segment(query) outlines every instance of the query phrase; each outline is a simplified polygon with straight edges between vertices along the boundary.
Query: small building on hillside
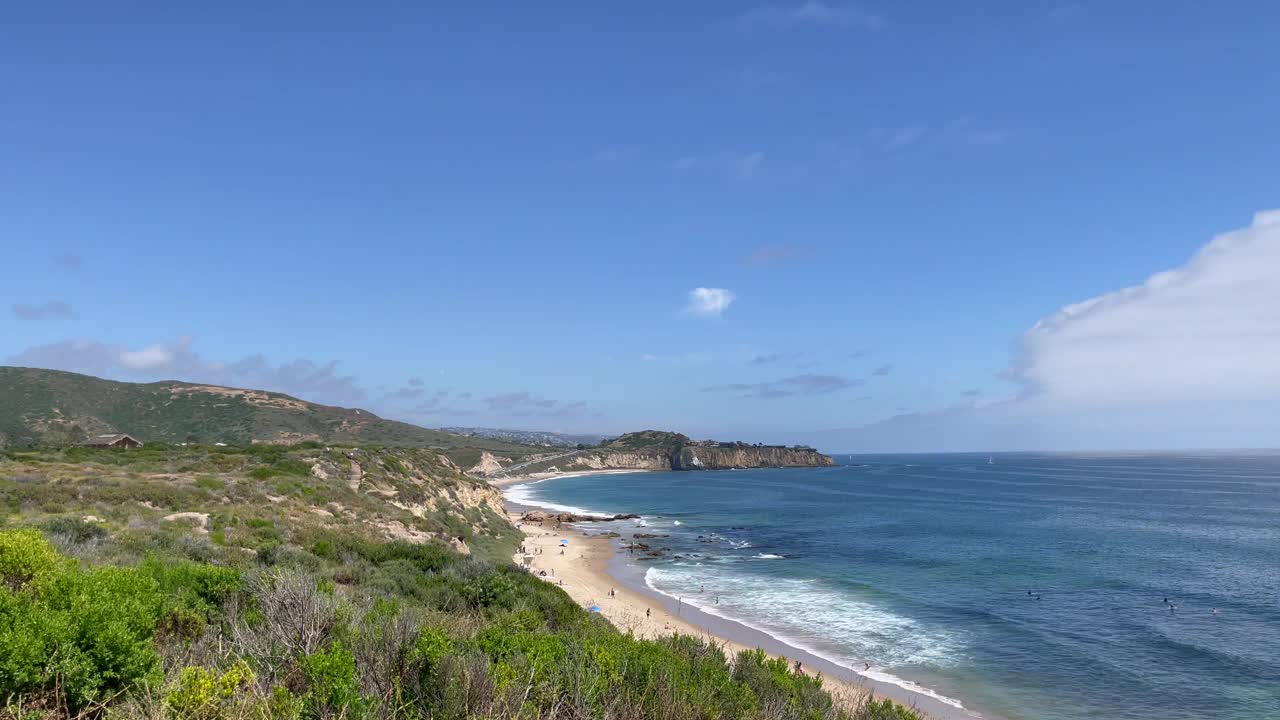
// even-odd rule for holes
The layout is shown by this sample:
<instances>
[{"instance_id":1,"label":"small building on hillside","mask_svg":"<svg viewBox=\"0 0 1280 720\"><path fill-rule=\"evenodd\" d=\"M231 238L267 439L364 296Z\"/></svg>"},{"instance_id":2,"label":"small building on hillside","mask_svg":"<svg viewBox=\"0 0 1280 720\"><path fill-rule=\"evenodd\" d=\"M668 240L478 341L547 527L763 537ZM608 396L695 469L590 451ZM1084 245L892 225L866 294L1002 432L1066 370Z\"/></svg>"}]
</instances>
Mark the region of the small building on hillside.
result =
<instances>
[{"instance_id":1,"label":"small building on hillside","mask_svg":"<svg viewBox=\"0 0 1280 720\"><path fill-rule=\"evenodd\" d=\"M101 448L124 449L140 448L145 444L126 434L105 434L91 438L84 444L89 447Z\"/></svg>"}]
</instances>

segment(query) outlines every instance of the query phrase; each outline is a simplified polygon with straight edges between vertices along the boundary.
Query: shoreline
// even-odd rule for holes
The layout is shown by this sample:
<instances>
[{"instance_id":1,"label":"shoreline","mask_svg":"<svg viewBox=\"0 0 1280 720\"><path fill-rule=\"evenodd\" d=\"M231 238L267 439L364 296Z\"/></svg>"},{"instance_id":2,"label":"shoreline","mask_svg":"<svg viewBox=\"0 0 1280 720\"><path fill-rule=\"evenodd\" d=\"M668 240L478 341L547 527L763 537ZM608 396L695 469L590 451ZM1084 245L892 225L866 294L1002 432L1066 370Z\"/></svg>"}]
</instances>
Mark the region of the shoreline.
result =
<instances>
[{"instance_id":1,"label":"shoreline","mask_svg":"<svg viewBox=\"0 0 1280 720\"><path fill-rule=\"evenodd\" d=\"M633 469L606 469L604 470L585 470L579 471L534 473L530 474L496 478L482 478L492 486L501 490L508 488L515 485L540 483L547 480L587 476L625 474L653 472L663 472L659 470Z\"/></svg>"},{"instance_id":2,"label":"shoreline","mask_svg":"<svg viewBox=\"0 0 1280 720\"><path fill-rule=\"evenodd\" d=\"M873 669L868 673L858 671L762 630L661 592L649 586L645 580L646 566L629 560L619 543L589 525L521 523L522 510L548 507L547 503L524 502L524 493L515 493L519 501L507 496L508 518L526 535L525 547L535 554L515 557L514 561L536 574L546 572L545 580L558 584L583 607L600 606L600 612L620 630L648 640L676 633L691 635L722 646L731 656L744 649L762 649L771 656L800 660L808 670L821 673L825 686L833 695L853 703L868 695L890 698L938 720L972 720L983 717L974 711L958 706L958 702L901 678ZM626 470L561 473L539 478L523 478L523 483L530 484L561 477L646 472ZM522 483L517 481L498 486L505 490ZM569 541L567 548L560 545L561 539Z\"/></svg>"}]
</instances>

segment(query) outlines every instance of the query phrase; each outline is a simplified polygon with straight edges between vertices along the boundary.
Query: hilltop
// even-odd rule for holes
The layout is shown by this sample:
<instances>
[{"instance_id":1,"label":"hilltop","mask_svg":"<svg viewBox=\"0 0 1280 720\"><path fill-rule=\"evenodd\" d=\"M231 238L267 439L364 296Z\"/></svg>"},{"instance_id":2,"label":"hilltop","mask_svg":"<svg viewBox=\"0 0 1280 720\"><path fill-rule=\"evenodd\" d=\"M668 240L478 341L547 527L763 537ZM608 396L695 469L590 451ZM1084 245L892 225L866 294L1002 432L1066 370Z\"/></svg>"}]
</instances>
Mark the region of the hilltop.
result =
<instances>
[{"instance_id":1,"label":"hilltop","mask_svg":"<svg viewBox=\"0 0 1280 720\"><path fill-rule=\"evenodd\" d=\"M140 384L114 381L64 371L0 366L0 447L42 444L73 445L90 436L108 433L127 433L145 442L243 445L253 443L290 444L308 441L338 444L362 444L445 449L454 461L468 468L486 451L514 459L527 458L546 449L498 439L461 435L382 418L366 410L319 405L280 393L173 381Z\"/></svg>"}]
</instances>

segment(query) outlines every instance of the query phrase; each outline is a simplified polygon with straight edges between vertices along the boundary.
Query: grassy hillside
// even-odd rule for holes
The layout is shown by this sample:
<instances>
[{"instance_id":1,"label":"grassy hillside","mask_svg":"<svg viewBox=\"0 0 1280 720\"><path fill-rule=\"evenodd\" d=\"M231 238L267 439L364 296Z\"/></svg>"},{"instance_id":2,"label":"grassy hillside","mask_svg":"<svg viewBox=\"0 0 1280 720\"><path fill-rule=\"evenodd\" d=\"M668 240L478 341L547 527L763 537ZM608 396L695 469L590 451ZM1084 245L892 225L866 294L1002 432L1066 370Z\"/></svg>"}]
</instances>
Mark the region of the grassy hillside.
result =
<instances>
[{"instance_id":1,"label":"grassy hillside","mask_svg":"<svg viewBox=\"0 0 1280 720\"><path fill-rule=\"evenodd\" d=\"M730 659L720 648L690 636L644 642L618 632L603 619L578 606L557 587L519 570L509 562L516 530L487 506L492 490L454 471L439 455L427 450L259 446L240 448L154 448L127 451L73 449L0 452L0 719L343 720L714 720L917 720L917 715L890 703L832 698L817 677L795 675L784 661L749 652ZM471 555L454 550L462 536Z\"/></svg>"},{"instance_id":2,"label":"grassy hillside","mask_svg":"<svg viewBox=\"0 0 1280 720\"><path fill-rule=\"evenodd\" d=\"M309 443L297 446L174 447L157 444L128 451L84 448L24 450L11 449L0 454L0 511L39 525L66 517L94 516L96 525L110 529L149 528L168 538L195 534L208 540L222 559L269 556L341 538L443 543L492 558L509 558L519 535L502 516L501 495L485 483L465 475L437 451L409 448L331 448Z\"/></svg>"},{"instance_id":3,"label":"grassy hillside","mask_svg":"<svg viewBox=\"0 0 1280 720\"><path fill-rule=\"evenodd\" d=\"M75 444L86 436L112 432L128 433L146 442L247 444L252 442L291 443L313 440L321 442L443 448L464 467L475 463L483 450L518 459L545 450L496 439L463 436L380 418L366 411L313 404L279 393L218 387L170 381L144 384L116 382L68 372L0 366L0 447L39 444Z\"/></svg>"}]
</instances>

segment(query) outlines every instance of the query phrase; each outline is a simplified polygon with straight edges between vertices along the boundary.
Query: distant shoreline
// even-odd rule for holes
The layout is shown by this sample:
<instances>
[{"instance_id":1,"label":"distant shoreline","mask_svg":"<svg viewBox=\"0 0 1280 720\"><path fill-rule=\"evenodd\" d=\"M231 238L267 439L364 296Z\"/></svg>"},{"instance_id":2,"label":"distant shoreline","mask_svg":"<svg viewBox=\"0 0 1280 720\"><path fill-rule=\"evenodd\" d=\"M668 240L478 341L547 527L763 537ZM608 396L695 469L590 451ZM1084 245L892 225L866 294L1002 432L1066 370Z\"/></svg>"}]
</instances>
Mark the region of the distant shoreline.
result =
<instances>
[{"instance_id":1,"label":"distant shoreline","mask_svg":"<svg viewBox=\"0 0 1280 720\"><path fill-rule=\"evenodd\" d=\"M984 716L951 705L921 691L915 691L900 684L874 679L736 620L712 614L649 587L644 579L647 569L627 562L628 557L619 544L601 535L588 522L580 525L543 523L523 525L527 545L544 553L531 556L531 571L548 571L547 582L563 583L563 589L584 607L599 606L602 614L621 630L643 638L654 638L678 632L703 638L724 646L732 654L743 649L762 649L771 655L802 661L807 668L821 672L832 694L850 699L869 692L915 708L938 720L973 720ZM543 474L493 484L500 488L561 478L654 471L638 470L589 471ZM524 511L543 506L506 500L510 521L518 526ZM568 540L568 546L558 546L560 539ZM519 553L514 560L521 564ZM616 596L607 595L612 588Z\"/></svg>"},{"instance_id":2,"label":"distant shoreline","mask_svg":"<svg viewBox=\"0 0 1280 720\"><path fill-rule=\"evenodd\" d=\"M485 478L490 485L500 489L509 487L514 485L540 482L548 480L586 476L662 472L661 470L636 469L604 469L561 472L547 472L496 478Z\"/></svg>"}]
</instances>

